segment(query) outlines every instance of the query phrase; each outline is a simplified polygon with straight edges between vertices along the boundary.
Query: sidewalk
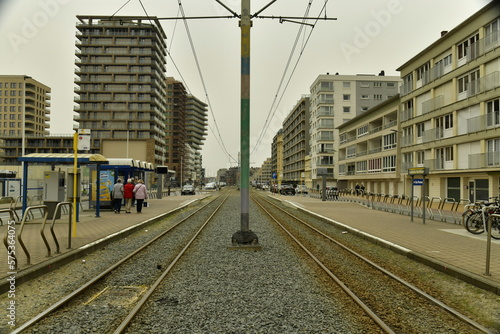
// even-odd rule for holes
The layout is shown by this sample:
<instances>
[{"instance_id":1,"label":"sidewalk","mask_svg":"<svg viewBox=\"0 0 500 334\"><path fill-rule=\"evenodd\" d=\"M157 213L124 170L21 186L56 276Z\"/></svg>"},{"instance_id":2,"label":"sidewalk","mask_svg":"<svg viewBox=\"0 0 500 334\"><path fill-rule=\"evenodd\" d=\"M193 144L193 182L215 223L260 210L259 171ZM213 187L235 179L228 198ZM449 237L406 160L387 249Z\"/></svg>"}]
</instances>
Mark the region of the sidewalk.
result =
<instances>
[{"instance_id":1,"label":"sidewalk","mask_svg":"<svg viewBox=\"0 0 500 334\"><path fill-rule=\"evenodd\" d=\"M18 239L21 232L21 225L16 223L15 227L17 238L14 245L18 266L17 270L8 269L7 262L8 256L6 248L2 242L1 246L0 277L6 277L13 274L7 274L14 272L18 283L40 274L51 270L72 260L83 251L87 253L113 239L120 231L132 233L142 225L151 221L158 220L195 202L209 195L205 194L198 194L193 196L171 196L160 199L149 199L150 206L143 209L141 214L136 213L134 206L131 214L125 214L124 209L119 215L108 209L101 210L100 217L95 218L95 210L86 210L80 213L80 220L77 224L76 237L71 237L71 249L68 249L69 215L63 215L55 222L54 229L59 245L61 253L56 254L56 245L50 231L52 219L48 219L44 228L44 234L49 244L51 251L49 257L47 248L41 236L40 231L42 227L42 218L27 222L23 228L21 238L30 255L30 265L27 265L27 257ZM2 218L3 224L0 228L0 234L3 240L6 235L8 227L6 216ZM0 285L0 292L2 294L5 278Z\"/></svg>"},{"instance_id":2,"label":"sidewalk","mask_svg":"<svg viewBox=\"0 0 500 334\"><path fill-rule=\"evenodd\" d=\"M500 294L500 240L492 239L491 247L490 276L485 275L486 267L487 238L485 234L474 235L466 231L462 225L427 219L423 225L423 219L415 216L412 223L410 216L372 209L360 204L341 201L324 201L306 196L283 196L274 194L268 196L304 211L310 212L327 219L351 232L356 233L405 255L410 258L415 259L442 271L476 285Z\"/></svg>"}]
</instances>

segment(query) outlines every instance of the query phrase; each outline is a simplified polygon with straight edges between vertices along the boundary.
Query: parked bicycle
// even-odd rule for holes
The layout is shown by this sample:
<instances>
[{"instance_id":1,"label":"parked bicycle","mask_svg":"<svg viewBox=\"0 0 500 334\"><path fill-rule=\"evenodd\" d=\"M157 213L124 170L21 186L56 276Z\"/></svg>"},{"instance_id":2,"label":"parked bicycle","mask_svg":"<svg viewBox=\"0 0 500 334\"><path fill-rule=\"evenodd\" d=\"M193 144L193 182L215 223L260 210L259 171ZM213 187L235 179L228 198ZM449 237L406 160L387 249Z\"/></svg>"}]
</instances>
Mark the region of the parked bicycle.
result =
<instances>
[{"instance_id":1,"label":"parked bicycle","mask_svg":"<svg viewBox=\"0 0 500 334\"><path fill-rule=\"evenodd\" d=\"M498 197L495 197L493 201L489 202L477 202L473 207L469 207L464 213L465 219L465 227L467 231L473 234L479 234L483 233L486 229L487 223L490 215L495 214L500 214L500 202ZM500 239L500 218L494 217L493 216L491 226L491 234L492 238L496 239Z\"/></svg>"}]
</instances>

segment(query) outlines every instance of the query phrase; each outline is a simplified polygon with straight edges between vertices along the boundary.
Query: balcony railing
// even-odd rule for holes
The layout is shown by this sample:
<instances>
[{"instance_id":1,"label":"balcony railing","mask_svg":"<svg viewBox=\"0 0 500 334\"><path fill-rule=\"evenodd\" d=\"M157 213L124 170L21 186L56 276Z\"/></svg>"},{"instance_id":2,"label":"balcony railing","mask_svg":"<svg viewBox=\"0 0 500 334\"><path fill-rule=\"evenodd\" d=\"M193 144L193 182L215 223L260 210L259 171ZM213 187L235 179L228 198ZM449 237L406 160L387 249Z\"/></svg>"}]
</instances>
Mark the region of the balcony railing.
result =
<instances>
[{"instance_id":1,"label":"balcony railing","mask_svg":"<svg viewBox=\"0 0 500 334\"><path fill-rule=\"evenodd\" d=\"M441 95L422 103L422 114L425 114L433 111L442 107L443 107L444 103L444 97L445 96Z\"/></svg>"},{"instance_id":2,"label":"balcony railing","mask_svg":"<svg viewBox=\"0 0 500 334\"><path fill-rule=\"evenodd\" d=\"M413 118L413 108L409 108L409 109L402 110L400 113L400 118L401 122L409 120Z\"/></svg>"},{"instance_id":3,"label":"balcony railing","mask_svg":"<svg viewBox=\"0 0 500 334\"><path fill-rule=\"evenodd\" d=\"M475 117L467 120L467 133L472 133L482 131L489 128L495 128L500 126L500 113L497 112Z\"/></svg>"},{"instance_id":4,"label":"balcony railing","mask_svg":"<svg viewBox=\"0 0 500 334\"><path fill-rule=\"evenodd\" d=\"M500 151L495 151L497 152L491 152L474 154L470 154L469 157L469 168L483 168L500 167Z\"/></svg>"}]
</instances>

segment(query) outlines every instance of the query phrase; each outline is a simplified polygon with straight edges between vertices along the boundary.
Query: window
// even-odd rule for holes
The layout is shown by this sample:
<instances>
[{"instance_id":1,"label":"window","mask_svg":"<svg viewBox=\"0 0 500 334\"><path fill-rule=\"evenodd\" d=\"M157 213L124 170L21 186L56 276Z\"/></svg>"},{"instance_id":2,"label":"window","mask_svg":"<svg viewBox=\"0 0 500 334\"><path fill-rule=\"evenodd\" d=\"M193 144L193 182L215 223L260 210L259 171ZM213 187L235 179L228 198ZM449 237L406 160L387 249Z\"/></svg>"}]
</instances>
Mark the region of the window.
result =
<instances>
[{"instance_id":1,"label":"window","mask_svg":"<svg viewBox=\"0 0 500 334\"><path fill-rule=\"evenodd\" d=\"M475 48L473 49L468 47L476 46L477 44L476 43L479 39L479 34L476 34L459 44L457 48L458 52L458 60L465 58L468 54L469 53L473 53L469 56L474 57L471 59L473 59L477 56L474 52Z\"/></svg>"},{"instance_id":2,"label":"window","mask_svg":"<svg viewBox=\"0 0 500 334\"><path fill-rule=\"evenodd\" d=\"M382 172L382 163L381 158L375 158L377 159L372 159L368 160L368 173Z\"/></svg>"},{"instance_id":3,"label":"window","mask_svg":"<svg viewBox=\"0 0 500 334\"><path fill-rule=\"evenodd\" d=\"M390 156L388 156L383 158L383 162L382 171L385 172L396 171L396 156L394 155Z\"/></svg>"},{"instance_id":4,"label":"window","mask_svg":"<svg viewBox=\"0 0 500 334\"><path fill-rule=\"evenodd\" d=\"M478 69L471 72L470 72L463 76L458 78L457 82L458 88L458 92L459 94L463 93L467 93L466 95L462 96L462 98L471 96L480 93L479 88L480 90L479 83L479 69Z\"/></svg>"},{"instance_id":5,"label":"window","mask_svg":"<svg viewBox=\"0 0 500 334\"><path fill-rule=\"evenodd\" d=\"M347 141L347 134L345 133L343 133L339 135L340 144L346 143Z\"/></svg>"},{"instance_id":6,"label":"window","mask_svg":"<svg viewBox=\"0 0 500 334\"><path fill-rule=\"evenodd\" d=\"M453 114L449 114L442 116L443 117L436 118L436 128L443 129L449 129L453 128Z\"/></svg>"},{"instance_id":7,"label":"window","mask_svg":"<svg viewBox=\"0 0 500 334\"><path fill-rule=\"evenodd\" d=\"M360 137L364 136L368 134L368 126L367 124L357 129L357 136Z\"/></svg>"},{"instance_id":8,"label":"window","mask_svg":"<svg viewBox=\"0 0 500 334\"><path fill-rule=\"evenodd\" d=\"M361 95L361 99L369 99L369 96L367 95Z\"/></svg>"},{"instance_id":9,"label":"window","mask_svg":"<svg viewBox=\"0 0 500 334\"><path fill-rule=\"evenodd\" d=\"M425 155L424 151L417 151L416 154L416 158L417 166L423 166L424 164L425 159Z\"/></svg>"},{"instance_id":10,"label":"window","mask_svg":"<svg viewBox=\"0 0 500 334\"><path fill-rule=\"evenodd\" d=\"M393 132L383 136L383 149L386 150L396 148L397 139L396 135L397 134Z\"/></svg>"},{"instance_id":11,"label":"window","mask_svg":"<svg viewBox=\"0 0 500 334\"><path fill-rule=\"evenodd\" d=\"M351 107L349 106L344 106L343 109L344 114L345 113L349 113L351 111Z\"/></svg>"},{"instance_id":12,"label":"window","mask_svg":"<svg viewBox=\"0 0 500 334\"><path fill-rule=\"evenodd\" d=\"M416 124L416 128L417 138L422 137L423 137L425 129L425 123L421 122L423 123L420 123Z\"/></svg>"},{"instance_id":13,"label":"window","mask_svg":"<svg viewBox=\"0 0 500 334\"><path fill-rule=\"evenodd\" d=\"M497 18L485 27L485 48L488 49L497 45L498 45L499 34L500 26L500 18Z\"/></svg>"},{"instance_id":14,"label":"window","mask_svg":"<svg viewBox=\"0 0 500 334\"><path fill-rule=\"evenodd\" d=\"M343 100L346 101L350 101L351 99L351 95L349 94L343 94Z\"/></svg>"},{"instance_id":15,"label":"window","mask_svg":"<svg viewBox=\"0 0 500 334\"><path fill-rule=\"evenodd\" d=\"M430 66L430 65L427 61L427 63L417 69L417 81L422 80L422 83L425 84L429 81L429 75L428 77Z\"/></svg>"},{"instance_id":16,"label":"window","mask_svg":"<svg viewBox=\"0 0 500 334\"><path fill-rule=\"evenodd\" d=\"M366 88L370 87L369 82L360 82L360 87L365 88Z\"/></svg>"},{"instance_id":17,"label":"window","mask_svg":"<svg viewBox=\"0 0 500 334\"><path fill-rule=\"evenodd\" d=\"M320 102L318 103L334 103L333 96L333 94L321 94L320 97Z\"/></svg>"},{"instance_id":18,"label":"window","mask_svg":"<svg viewBox=\"0 0 500 334\"><path fill-rule=\"evenodd\" d=\"M496 138L498 139L488 140L487 143L487 165L490 166L496 166L500 165L500 139Z\"/></svg>"},{"instance_id":19,"label":"window","mask_svg":"<svg viewBox=\"0 0 500 334\"><path fill-rule=\"evenodd\" d=\"M356 173L366 173L367 169L367 161L359 161L361 162L356 162Z\"/></svg>"},{"instance_id":20,"label":"window","mask_svg":"<svg viewBox=\"0 0 500 334\"><path fill-rule=\"evenodd\" d=\"M346 158L351 158L356 156L356 146L354 145L351 146L346 149Z\"/></svg>"},{"instance_id":21,"label":"window","mask_svg":"<svg viewBox=\"0 0 500 334\"><path fill-rule=\"evenodd\" d=\"M395 85L395 83L393 82L388 82L387 85L387 87L394 87Z\"/></svg>"},{"instance_id":22,"label":"window","mask_svg":"<svg viewBox=\"0 0 500 334\"><path fill-rule=\"evenodd\" d=\"M497 99L487 102L486 106L487 112L487 126L495 126L500 124L500 99Z\"/></svg>"},{"instance_id":23,"label":"window","mask_svg":"<svg viewBox=\"0 0 500 334\"><path fill-rule=\"evenodd\" d=\"M323 81L321 82L320 83L320 90L324 90L333 91L333 82L329 81Z\"/></svg>"},{"instance_id":24,"label":"window","mask_svg":"<svg viewBox=\"0 0 500 334\"><path fill-rule=\"evenodd\" d=\"M348 89L350 89L351 85L351 83L349 82L343 82L343 88Z\"/></svg>"},{"instance_id":25,"label":"window","mask_svg":"<svg viewBox=\"0 0 500 334\"><path fill-rule=\"evenodd\" d=\"M319 116L333 116L333 107L331 106L321 106L319 109Z\"/></svg>"},{"instance_id":26,"label":"window","mask_svg":"<svg viewBox=\"0 0 500 334\"><path fill-rule=\"evenodd\" d=\"M373 85L375 87L382 87L382 83L380 82L374 82Z\"/></svg>"},{"instance_id":27,"label":"window","mask_svg":"<svg viewBox=\"0 0 500 334\"><path fill-rule=\"evenodd\" d=\"M382 100L382 95L380 94L375 94L374 96L374 100Z\"/></svg>"}]
</instances>

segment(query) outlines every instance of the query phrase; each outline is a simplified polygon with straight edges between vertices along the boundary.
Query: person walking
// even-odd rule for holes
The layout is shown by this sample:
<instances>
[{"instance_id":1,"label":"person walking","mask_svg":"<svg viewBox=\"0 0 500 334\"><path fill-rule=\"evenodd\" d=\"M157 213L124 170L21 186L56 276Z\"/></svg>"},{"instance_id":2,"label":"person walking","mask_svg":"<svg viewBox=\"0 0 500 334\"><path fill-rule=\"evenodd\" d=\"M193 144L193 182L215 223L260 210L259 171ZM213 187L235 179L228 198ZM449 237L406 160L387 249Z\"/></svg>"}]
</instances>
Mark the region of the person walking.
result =
<instances>
[{"instance_id":1,"label":"person walking","mask_svg":"<svg viewBox=\"0 0 500 334\"><path fill-rule=\"evenodd\" d=\"M127 183L123 186L124 190L125 207L126 213L131 213L131 209L133 202L134 198L134 194L133 189L134 191L135 186L132 179L128 178Z\"/></svg>"},{"instance_id":2,"label":"person walking","mask_svg":"<svg viewBox=\"0 0 500 334\"><path fill-rule=\"evenodd\" d=\"M142 179L139 179L137 184L136 184L134 189L133 192L135 194L136 204L137 213L141 213L142 211L142 207L144 200L146 200L148 196L147 195L147 189Z\"/></svg>"},{"instance_id":3,"label":"person walking","mask_svg":"<svg viewBox=\"0 0 500 334\"><path fill-rule=\"evenodd\" d=\"M113 208L115 213L120 213L122 201L124 197L123 192L124 194L124 190L123 185L121 179L118 179L115 185L113 186L112 197Z\"/></svg>"}]
</instances>

